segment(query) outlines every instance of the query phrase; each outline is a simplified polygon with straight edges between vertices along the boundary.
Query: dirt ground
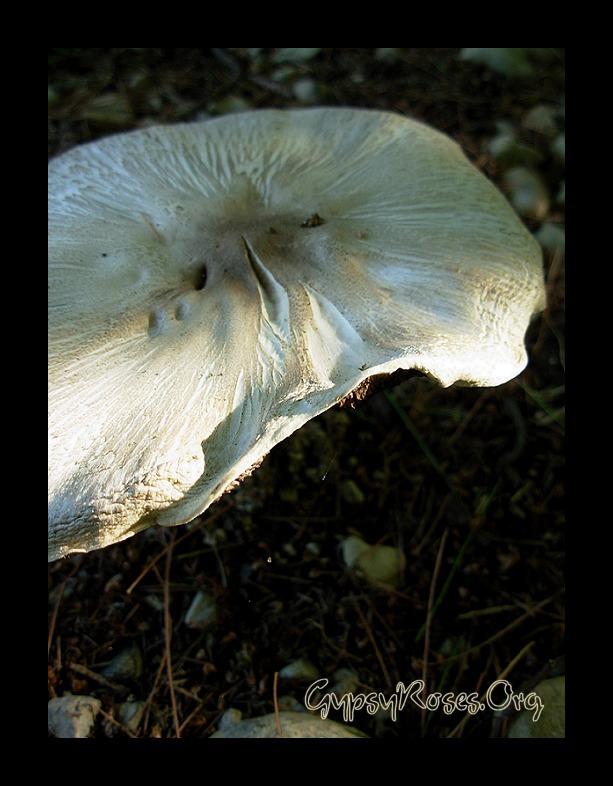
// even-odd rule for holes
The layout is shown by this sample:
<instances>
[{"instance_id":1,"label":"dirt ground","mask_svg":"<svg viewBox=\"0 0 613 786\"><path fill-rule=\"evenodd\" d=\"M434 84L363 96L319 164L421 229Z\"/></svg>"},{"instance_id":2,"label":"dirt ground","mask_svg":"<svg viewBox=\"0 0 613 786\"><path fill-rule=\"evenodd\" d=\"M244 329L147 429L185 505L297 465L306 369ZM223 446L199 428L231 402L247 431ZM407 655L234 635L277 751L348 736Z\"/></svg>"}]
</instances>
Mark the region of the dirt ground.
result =
<instances>
[{"instance_id":1,"label":"dirt ground","mask_svg":"<svg viewBox=\"0 0 613 786\"><path fill-rule=\"evenodd\" d=\"M98 697L102 703L93 734L97 737L210 737L228 707L250 718L301 704L315 674L350 686L354 693L392 693L397 684L425 680L427 693L484 694L497 679L506 678L516 692L528 693L544 678L564 673L564 268L561 254L544 251L549 306L528 331L529 366L518 378L495 389L439 388L426 379L414 378L351 409L332 409L277 446L252 476L188 527L150 530L105 550L49 564L48 698L74 693ZM539 154L536 168L553 197L546 218L525 218L533 232L545 221L564 227L564 204L557 198L562 174L543 135L521 125L528 112L538 105L561 106L564 100L564 50L544 50L528 75L511 78L461 58L457 49L323 49L292 56L275 49L52 49L49 54L49 155L54 155L83 141L156 122L188 120L237 108L288 107L310 103L388 109L425 121L456 139L476 165L502 186L502 168L486 147L503 119L522 129L522 141ZM452 737L481 738L504 736L513 712L427 709L410 702L396 719L357 711L351 725L374 737L407 739ZM350 534L400 549L407 559L401 582L395 587L369 585L345 567L339 545ZM188 626L185 616L199 590L215 610L211 625ZM288 665L307 661L311 668L286 676ZM129 722L124 709L128 702L138 709L137 721ZM334 709L329 717L342 721L342 712Z\"/></svg>"}]
</instances>

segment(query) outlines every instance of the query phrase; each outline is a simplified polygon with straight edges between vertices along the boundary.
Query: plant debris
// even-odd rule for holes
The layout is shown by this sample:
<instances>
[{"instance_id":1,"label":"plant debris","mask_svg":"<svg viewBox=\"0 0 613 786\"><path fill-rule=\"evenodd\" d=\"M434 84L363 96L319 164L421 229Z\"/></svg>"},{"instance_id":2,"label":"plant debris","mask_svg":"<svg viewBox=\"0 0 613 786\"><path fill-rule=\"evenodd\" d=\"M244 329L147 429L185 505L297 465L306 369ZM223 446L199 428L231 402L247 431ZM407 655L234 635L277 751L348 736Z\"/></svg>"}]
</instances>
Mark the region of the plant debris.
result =
<instances>
[{"instance_id":1,"label":"plant debris","mask_svg":"<svg viewBox=\"0 0 613 786\"><path fill-rule=\"evenodd\" d=\"M171 529L151 529L113 547L49 565L48 698L84 697L96 711L86 733L96 737L211 737L228 709L252 720L280 709L303 709L314 676L275 679L289 663L308 661L322 678L310 701L331 707L328 717L374 738L502 737L520 707L487 692L498 680L507 680L518 702L544 680L564 673L564 258L549 244L544 250L548 293L548 309L536 318L527 336L530 364L517 379L493 389L440 388L417 375L350 408L329 410L273 449L257 472L191 524ZM231 96L250 108L299 106L291 87L300 78L314 81L322 103L393 110L423 120L454 137L481 168L501 186L503 170L488 147L505 119L535 152L530 164L551 195L559 194L564 174L549 140L521 122L536 106L564 104L564 50L546 50L550 56L531 60L531 76L510 78L461 58L458 49L323 49L293 50L255 49L51 49L49 55L49 155L118 130L205 117ZM351 537L392 549L406 560L398 584L364 583L343 562L342 543ZM545 211L524 218L534 233L545 223L564 229L564 202L552 200ZM194 598L206 598L215 616L193 625ZM341 695L371 697L373 712L353 704L350 722ZM352 674L350 694L330 693L340 673ZM138 668L122 670L126 655L138 655ZM461 696L476 696L478 712L461 703ZM406 687L405 702L396 701L399 682Z\"/></svg>"}]
</instances>

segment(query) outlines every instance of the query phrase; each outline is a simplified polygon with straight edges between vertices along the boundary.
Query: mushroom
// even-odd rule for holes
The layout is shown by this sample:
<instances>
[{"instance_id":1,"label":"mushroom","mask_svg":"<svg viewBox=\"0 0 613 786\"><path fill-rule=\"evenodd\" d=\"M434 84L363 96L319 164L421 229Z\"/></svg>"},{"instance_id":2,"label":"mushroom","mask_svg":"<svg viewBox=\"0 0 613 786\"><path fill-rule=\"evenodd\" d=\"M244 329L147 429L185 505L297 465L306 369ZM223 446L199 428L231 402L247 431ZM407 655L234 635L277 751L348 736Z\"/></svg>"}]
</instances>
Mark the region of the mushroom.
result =
<instances>
[{"instance_id":1,"label":"mushroom","mask_svg":"<svg viewBox=\"0 0 613 786\"><path fill-rule=\"evenodd\" d=\"M259 110L194 123L152 127L120 134L74 148L49 162L49 559L109 546L153 525L170 526L190 522L252 470L277 443L372 379L401 370L421 372L439 384L497 386L520 373L527 361L523 337L532 316L545 306L540 248L496 187L468 161L457 144L438 131L395 113L337 108L295 110Z\"/></svg>"}]
</instances>

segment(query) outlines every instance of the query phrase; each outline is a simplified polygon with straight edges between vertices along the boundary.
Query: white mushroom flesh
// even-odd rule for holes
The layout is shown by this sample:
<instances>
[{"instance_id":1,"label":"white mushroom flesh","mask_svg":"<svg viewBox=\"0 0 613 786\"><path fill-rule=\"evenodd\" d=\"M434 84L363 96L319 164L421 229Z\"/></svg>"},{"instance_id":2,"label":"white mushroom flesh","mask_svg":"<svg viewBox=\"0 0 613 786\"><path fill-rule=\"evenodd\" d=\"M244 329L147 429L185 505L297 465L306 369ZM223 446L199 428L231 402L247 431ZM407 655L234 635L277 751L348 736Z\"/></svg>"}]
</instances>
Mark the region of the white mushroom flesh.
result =
<instances>
[{"instance_id":1,"label":"white mushroom flesh","mask_svg":"<svg viewBox=\"0 0 613 786\"><path fill-rule=\"evenodd\" d=\"M526 364L525 331L533 314L545 307L540 248L497 189L469 162L455 142L431 128L390 112L326 109L251 112L192 124L156 127L114 136L72 150L49 162L49 559L113 544L153 524L174 525L188 522L206 509L279 442L375 374L415 368L440 384L497 385L517 375Z\"/></svg>"}]
</instances>

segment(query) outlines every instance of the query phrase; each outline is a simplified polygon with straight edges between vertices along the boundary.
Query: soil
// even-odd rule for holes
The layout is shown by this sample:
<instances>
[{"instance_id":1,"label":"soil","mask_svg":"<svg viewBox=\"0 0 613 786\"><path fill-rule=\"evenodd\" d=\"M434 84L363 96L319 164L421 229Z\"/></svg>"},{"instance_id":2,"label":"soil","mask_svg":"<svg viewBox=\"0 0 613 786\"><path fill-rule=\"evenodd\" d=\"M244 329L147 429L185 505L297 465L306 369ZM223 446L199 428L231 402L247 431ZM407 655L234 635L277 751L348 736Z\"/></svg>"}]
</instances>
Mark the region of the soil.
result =
<instances>
[{"instance_id":1,"label":"soil","mask_svg":"<svg viewBox=\"0 0 613 786\"><path fill-rule=\"evenodd\" d=\"M352 407L330 410L275 448L253 474L191 525L170 529L152 529L108 549L49 564L48 698L74 693L102 700L93 737L209 737L227 708L237 709L250 718L303 704L314 674L329 680L328 689L343 676L355 694L393 694L397 685L426 684L419 697L433 696L426 710L411 700L396 716L357 710L351 724L374 738L504 737L515 706L497 712L486 703L476 714L462 709L462 693L483 698L498 679L506 679L516 694L530 692L543 678L564 674L564 270L562 256L545 251L548 305L526 335L530 362L520 377L495 389L439 388L424 378L411 378ZM284 62L279 50L163 49L51 49L49 55L49 155L54 155L86 140L156 122L187 120L235 108L296 107L305 93L318 103L393 110L424 121L454 137L478 167L501 185L501 170L486 148L502 119L518 125L534 106L564 104L564 50L555 49L535 64L532 75L514 79L460 59L457 49L321 49L301 61ZM351 534L402 550L407 562L400 582L395 587L368 584L344 565L339 544ZM537 170L555 195L561 178L543 138L528 132L525 141L541 154ZM213 623L203 628L186 624L186 614L199 590L216 609ZM284 678L287 665L306 660L313 673ZM564 226L563 205L553 199L546 220ZM141 710L139 722L130 726L121 708L129 700ZM436 692L453 696L453 712L444 711ZM330 718L343 721L342 709L332 709ZM536 231L541 222L526 217L528 228Z\"/></svg>"}]
</instances>

